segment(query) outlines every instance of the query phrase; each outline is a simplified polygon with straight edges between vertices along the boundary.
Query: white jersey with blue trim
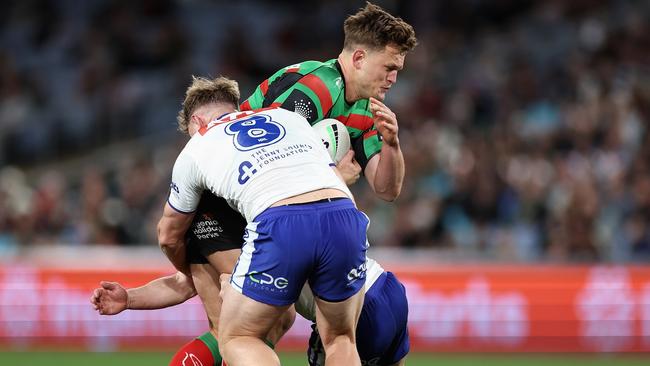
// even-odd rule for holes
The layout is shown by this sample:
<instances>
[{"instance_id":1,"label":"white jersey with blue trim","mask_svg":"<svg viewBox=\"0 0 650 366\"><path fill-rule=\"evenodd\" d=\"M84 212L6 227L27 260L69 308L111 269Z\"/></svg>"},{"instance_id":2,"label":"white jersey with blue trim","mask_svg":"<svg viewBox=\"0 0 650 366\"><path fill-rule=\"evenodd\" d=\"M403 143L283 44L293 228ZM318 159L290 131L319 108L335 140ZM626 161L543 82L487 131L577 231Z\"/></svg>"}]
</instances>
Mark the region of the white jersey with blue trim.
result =
<instances>
[{"instance_id":1,"label":"white jersey with blue trim","mask_svg":"<svg viewBox=\"0 0 650 366\"><path fill-rule=\"evenodd\" d=\"M332 169L333 163L321 140L316 134L305 118L293 112L282 109L268 109L259 111L236 112L211 122L192 137L178 157L174 166L168 203L177 211L189 213L197 209L202 190L207 189L217 196L225 198L232 207L237 209L250 222L263 211L277 201L312 191L327 188L338 189L352 197L350 191Z\"/></svg>"}]
</instances>

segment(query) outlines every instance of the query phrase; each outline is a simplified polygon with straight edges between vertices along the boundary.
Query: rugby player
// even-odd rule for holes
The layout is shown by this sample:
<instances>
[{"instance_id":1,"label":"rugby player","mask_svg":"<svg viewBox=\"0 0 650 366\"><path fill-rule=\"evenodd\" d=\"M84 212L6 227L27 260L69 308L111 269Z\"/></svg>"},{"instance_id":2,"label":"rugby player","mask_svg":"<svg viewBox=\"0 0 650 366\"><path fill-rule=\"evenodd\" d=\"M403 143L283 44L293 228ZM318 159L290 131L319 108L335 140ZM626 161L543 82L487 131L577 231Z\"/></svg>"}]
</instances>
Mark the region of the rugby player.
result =
<instances>
[{"instance_id":1,"label":"rugby player","mask_svg":"<svg viewBox=\"0 0 650 366\"><path fill-rule=\"evenodd\" d=\"M401 19L393 16L378 6L367 2L366 6L344 21L344 46L338 58L323 62L307 61L288 66L279 70L261 83L247 100L241 104L240 109L245 110L277 106L299 113L313 124L325 118L336 118L347 126L351 137L356 159L361 165L365 176L372 190L382 199L392 202L400 195L404 176L404 162L398 139L398 126L395 114L382 103L387 92L397 80L398 71L403 68L406 54L416 46L417 42L412 26Z\"/></svg>"},{"instance_id":2,"label":"rugby player","mask_svg":"<svg viewBox=\"0 0 650 366\"><path fill-rule=\"evenodd\" d=\"M210 325L210 331L184 345L172 358L169 366L180 366L186 357L198 358L204 365L221 365L221 358L216 337L221 304L221 299L218 295L220 288L219 273L231 273L241 251L243 235L246 223L243 217L229 206L225 200L206 191L202 194L197 213L186 236L188 248L188 259L195 290L176 285L190 279L181 273L155 280L145 286L129 290L129 297L114 282L101 282L101 288L95 289L91 301L100 314L109 315L117 314L127 308L134 309L149 309L161 307L152 294L167 288L177 288L181 291L191 292L176 294L181 298L196 292L202 300ZM211 80L200 78L193 78L192 84L188 88L177 120L179 130L192 137L206 121L200 117L204 115L207 106L224 105L228 108L236 108L239 101L239 90L236 82L222 78ZM267 344L272 347L293 323L296 314L291 307L267 336ZM122 303L117 300L110 307L101 303L112 296L121 299L129 299L128 306L124 302L124 307L116 306ZM351 164L352 159L349 155L346 160Z\"/></svg>"},{"instance_id":3,"label":"rugby player","mask_svg":"<svg viewBox=\"0 0 650 366\"><path fill-rule=\"evenodd\" d=\"M116 314L126 309L152 309L172 306L183 302L195 295L193 284L203 301L210 319L218 318L219 301L212 298L219 292L214 290L219 274L210 266L201 263L213 262L221 250L232 248L239 252L245 222L241 215L228 206L224 200L205 191L191 229L188 233L188 261L192 263L191 270L194 283L181 272L155 280L144 286L126 290L115 282L102 282L102 288L95 290L91 301L100 314L109 315ZM386 272L372 259L368 258L364 303L357 328L357 347L363 364L383 365L400 364L410 348L406 322L408 310L404 288L391 272ZM221 359L214 336L208 332L184 346L174 357L170 365L179 366L188 358L196 358L204 365L220 365ZM303 317L315 322L315 310L313 298L309 287L305 285L296 306ZM309 361L311 365L322 365L324 361L324 352L315 326L309 345ZM266 339L274 345L293 323L293 313L288 313ZM359 177L360 166L353 163L350 155L346 157L350 168L340 170L347 184L353 184ZM212 82L196 78L188 94L192 96L202 91L207 94L213 94ZM189 126L188 131L192 135L198 128L195 122L195 127ZM234 267L234 258L229 266ZM210 302L205 302L206 296Z\"/></svg>"},{"instance_id":4,"label":"rugby player","mask_svg":"<svg viewBox=\"0 0 650 366\"><path fill-rule=\"evenodd\" d=\"M202 191L208 189L218 196L224 198L247 218L246 241L230 282L232 286L221 289L224 294L218 330L219 348L224 359L230 366L256 364L279 365L278 357L262 340L280 317L298 297L303 284L308 280L316 297L318 326L327 356L326 364L360 365L354 334L364 295L359 290L364 285L367 217L355 208L349 191L332 167L333 163L320 140L302 117L292 112L277 108L245 113L235 112L235 106L228 103L212 103L197 108L192 116L201 122L201 127L179 155L173 169L171 191L158 226L159 246L177 269L184 274L189 274L186 262L184 236L192 221Z\"/></svg>"}]
</instances>

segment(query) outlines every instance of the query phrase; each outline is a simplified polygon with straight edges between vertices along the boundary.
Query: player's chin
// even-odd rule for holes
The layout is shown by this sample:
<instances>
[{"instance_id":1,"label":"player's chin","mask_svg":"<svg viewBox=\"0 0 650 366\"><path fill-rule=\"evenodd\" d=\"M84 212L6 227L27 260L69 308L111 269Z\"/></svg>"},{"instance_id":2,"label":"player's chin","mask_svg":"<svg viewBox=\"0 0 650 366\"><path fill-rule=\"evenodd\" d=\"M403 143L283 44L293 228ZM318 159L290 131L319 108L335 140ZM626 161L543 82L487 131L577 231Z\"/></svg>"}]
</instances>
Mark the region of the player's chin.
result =
<instances>
[{"instance_id":1,"label":"player's chin","mask_svg":"<svg viewBox=\"0 0 650 366\"><path fill-rule=\"evenodd\" d=\"M376 93L375 94L374 98L382 102L383 102L386 96L386 91L382 90L380 90Z\"/></svg>"}]
</instances>

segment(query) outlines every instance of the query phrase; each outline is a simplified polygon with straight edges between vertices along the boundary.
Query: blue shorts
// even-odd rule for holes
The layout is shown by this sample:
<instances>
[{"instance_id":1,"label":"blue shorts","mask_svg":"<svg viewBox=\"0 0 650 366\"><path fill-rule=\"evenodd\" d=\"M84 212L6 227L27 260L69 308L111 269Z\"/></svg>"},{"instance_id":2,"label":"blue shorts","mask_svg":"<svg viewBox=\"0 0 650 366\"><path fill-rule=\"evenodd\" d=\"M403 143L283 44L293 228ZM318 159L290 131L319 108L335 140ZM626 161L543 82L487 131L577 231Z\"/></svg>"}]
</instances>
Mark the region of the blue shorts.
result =
<instances>
[{"instance_id":1,"label":"blue shorts","mask_svg":"<svg viewBox=\"0 0 650 366\"><path fill-rule=\"evenodd\" d=\"M367 241L366 232L369 221L366 215L359 211L348 198L330 201L272 207L263 212L247 225L244 245L230 281L234 288L246 296L262 303L277 306L289 305L296 301L305 282L308 281L315 295L324 300L332 302L342 301L350 297L363 288L365 281L365 268Z\"/></svg>"},{"instance_id":2,"label":"blue shorts","mask_svg":"<svg viewBox=\"0 0 650 366\"><path fill-rule=\"evenodd\" d=\"M407 355L410 349L410 343L407 325L408 311L408 306L405 288L391 272L384 272L365 295L364 303L357 327L356 332L357 349L363 365L391 365L396 363ZM324 365L324 350L314 323L312 334L309 341L308 358L309 365L314 366Z\"/></svg>"},{"instance_id":3,"label":"blue shorts","mask_svg":"<svg viewBox=\"0 0 650 366\"><path fill-rule=\"evenodd\" d=\"M405 289L392 272L384 272L366 294L356 333L357 347L361 359L368 365L389 365L397 362L408 354L410 346L407 324L408 314L408 304Z\"/></svg>"}]
</instances>

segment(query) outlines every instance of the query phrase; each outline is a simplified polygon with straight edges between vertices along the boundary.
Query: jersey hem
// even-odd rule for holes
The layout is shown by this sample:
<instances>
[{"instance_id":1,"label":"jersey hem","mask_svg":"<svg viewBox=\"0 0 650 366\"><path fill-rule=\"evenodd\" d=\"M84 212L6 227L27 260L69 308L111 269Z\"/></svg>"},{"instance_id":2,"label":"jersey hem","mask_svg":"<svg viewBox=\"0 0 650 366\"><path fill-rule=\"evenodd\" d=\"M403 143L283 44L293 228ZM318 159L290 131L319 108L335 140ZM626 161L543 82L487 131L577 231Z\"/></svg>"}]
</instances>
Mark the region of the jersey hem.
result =
<instances>
[{"instance_id":1,"label":"jersey hem","mask_svg":"<svg viewBox=\"0 0 650 366\"><path fill-rule=\"evenodd\" d=\"M178 212L182 214L191 214L196 212L196 210L188 211L184 211L177 208L169 201L169 198L166 203L173 209Z\"/></svg>"}]
</instances>

